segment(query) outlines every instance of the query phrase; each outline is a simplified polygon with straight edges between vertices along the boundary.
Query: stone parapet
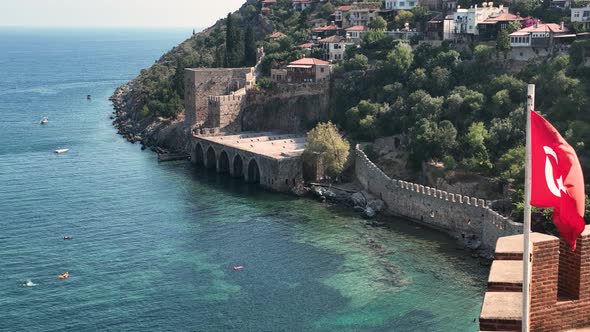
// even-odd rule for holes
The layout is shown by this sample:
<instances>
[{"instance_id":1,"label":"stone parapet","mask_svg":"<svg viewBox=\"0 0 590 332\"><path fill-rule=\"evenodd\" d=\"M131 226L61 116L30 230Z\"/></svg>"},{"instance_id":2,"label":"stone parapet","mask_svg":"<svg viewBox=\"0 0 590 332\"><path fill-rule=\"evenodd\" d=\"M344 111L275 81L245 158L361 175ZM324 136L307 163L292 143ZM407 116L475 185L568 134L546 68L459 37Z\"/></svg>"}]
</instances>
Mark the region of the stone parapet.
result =
<instances>
[{"instance_id":1,"label":"stone parapet","mask_svg":"<svg viewBox=\"0 0 590 332\"><path fill-rule=\"evenodd\" d=\"M590 262L590 225L587 225L585 230L578 239L576 251L572 251L570 246L556 237L549 235L537 233L532 233L530 238L531 246L530 313L530 331L548 332L584 328L590 327ZM482 330L495 331L520 331L516 326L510 329L502 328L493 324L500 318L508 305L512 306L514 311L523 304L517 303L511 304L503 300L504 291L497 289L497 282L509 282L515 285L520 280L522 285L522 268L518 272L518 265L522 266L523 235L515 235L498 239L496 250L516 256L520 251L520 261L494 260L490 274L488 289L484 301L480 318L480 326ZM511 318L515 324L522 319ZM497 301L489 301L496 297Z\"/></svg>"},{"instance_id":2,"label":"stone parapet","mask_svg":"<svg viewBox=\"0 0 590 332\"><path fill-rule=\"evenodd\" d=\"M494 211L490 208L491 202L479 198L460 195L401 180L391 179L371 161L357 144L356 151L356 162L355 166L356 176L359 181L367 191L383 200L387 205L387 211L392 214L412 219L446 231L457 238L474 237L480 240L485 247L493 248L498 238L502 236L522 233L522 224L516 223Z\"/></svg>"}]
</instances>

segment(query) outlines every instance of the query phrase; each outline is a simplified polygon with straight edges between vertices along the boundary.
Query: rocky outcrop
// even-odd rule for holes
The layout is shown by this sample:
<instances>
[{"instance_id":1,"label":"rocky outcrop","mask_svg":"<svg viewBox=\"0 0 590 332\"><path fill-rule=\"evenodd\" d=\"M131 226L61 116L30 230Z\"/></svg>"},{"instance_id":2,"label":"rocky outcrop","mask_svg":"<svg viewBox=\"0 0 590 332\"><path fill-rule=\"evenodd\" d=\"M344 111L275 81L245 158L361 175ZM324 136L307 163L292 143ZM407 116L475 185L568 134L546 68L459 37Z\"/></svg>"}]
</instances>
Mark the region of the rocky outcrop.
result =
<instances>
[{"instance_id":1,"label":"rocky outcrop","mask_svg":"<svg viewBox=\"0 0 590 332\"><path fill-rule=\"evenodd\" d=\"M132 81L116 89L110 99L113 104L114 111L111 116L113 126L117 129L118 133L131 143L140 143L143 149L149 147L153 150L159 153L164 153L171 152L180 153L185 152L185 148L188 144L188 128L183 125L182 119L174 120L151 116L146 118L134 111L134 102L130 92L132 88Z\"/></svg>"}]
</instances>

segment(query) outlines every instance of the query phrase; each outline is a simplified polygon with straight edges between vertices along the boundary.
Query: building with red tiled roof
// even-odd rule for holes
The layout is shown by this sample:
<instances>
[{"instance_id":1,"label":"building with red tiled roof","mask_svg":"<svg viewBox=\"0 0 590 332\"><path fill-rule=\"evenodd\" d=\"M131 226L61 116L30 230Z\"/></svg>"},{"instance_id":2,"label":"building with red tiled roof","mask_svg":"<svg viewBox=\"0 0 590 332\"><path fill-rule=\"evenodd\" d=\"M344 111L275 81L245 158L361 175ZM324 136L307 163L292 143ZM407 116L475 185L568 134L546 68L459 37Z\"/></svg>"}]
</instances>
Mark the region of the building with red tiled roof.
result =
<instances>
[{"instance_id":1,"label":"building with red tiled roof","mask_svg":"<svg viewBox=\"0 0 590 332\"><path fill-rule=\"evenodd\" d=\"M480 40L496 40L498 32L502 29L506 29L511 22L517 22L521 24L524 22L525 18L523 18L518 15L512 14L508 12L502 12L498 14L493 14L478 24L478 31Z\"/></svg>"},{"instance_id":2,"label":"building with red tiled roof","mask_svg":"<svg viewBox=\"0 0 590 332\"><path fill-rule=\"evenodd\" d=\"M334 19L335 24L340 27L342 27L349 26L348 13L352 10L353 6L351 5L344 5L346 6L341 6L337 7L332 15Z\"/></svg>"},{"instance_id":3,"label":"building with red tiled roof","mask_svg":"<svg viewBox=\"0 0 590 332\"><path fill-rule=\"evenodd\" d=\"M569 30L562 24L548 23L535 23L534 25L518 30L510 35L511 57L516 60L528 60L535 57L542 56L546 56L559 50L563 43L567 41L575 38L575 34L569 34Z\"/></svg>"},{"instance_id":4,"label":"building with red tiled roof","mask_svg":"<svg viewBox=\"0 0 590 332\"><path fill-rule=\"evenodd\" d=\"M308 42L310 43L306 43L298 45L297 47L303 49L311 49L315 44L312 42Z\"/></svg>"},{"instance_id":5,"label":"building with red tiled roof","mask_svg":"<svg viewBox=\"0 0 590 332\"><path fill-rule=\"evenodd\" d=\"M303 58L289 63L287 67L283 69L271 69L271 79L273 82L286 83L315 83L328 81L330 77L332 68L330 63L326 61L314 58Z\"/></svg>"},{"instance_id":6,"label":"building with red tiled roof","mask_svg":"<svg viewBox=\"0 0 590 332\"><path fill-rule=\"evenodd\" d=\"M344 59L344 55L347 48L355 44L351 41L350 41L345 37L335 35L317 41L318 42L322 51L322 55L324 59L332 62L341 61Z\"/></svg>"},{"instance_id":7,"label":"building with red tiled roof","mask_svg":"<svg viewBox=\"0 0 590 332\"><path fill-rule=\"evenodd\" d=\"M357 44L360 44L364 36L364 35L368 29L366 26L359 25L357 26L353 26L345 29L347 38L353 42Z\"/></svg>"},{"instance_id":8,"label":"building with red tiled roof","mask_svg":"<svg viewBox=\"0 0 590 332\"><path fill-rule=\"evenodd\" d=\"M344 33L344 29L343 29L338 26L333 22L333 24L321 27L319 27L312 29L312 37L315 39L325 38L328 37L335 35L343 35Z\"/></svg>"}]
</instances>

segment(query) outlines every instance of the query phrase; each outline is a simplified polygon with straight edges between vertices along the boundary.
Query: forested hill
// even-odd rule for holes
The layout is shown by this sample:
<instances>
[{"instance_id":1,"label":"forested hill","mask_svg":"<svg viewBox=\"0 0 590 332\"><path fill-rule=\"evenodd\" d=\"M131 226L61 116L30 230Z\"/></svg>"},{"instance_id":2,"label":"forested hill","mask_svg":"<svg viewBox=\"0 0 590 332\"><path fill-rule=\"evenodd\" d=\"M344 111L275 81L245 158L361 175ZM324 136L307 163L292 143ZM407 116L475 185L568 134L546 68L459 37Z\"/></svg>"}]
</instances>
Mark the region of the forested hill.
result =
<instances>
[{"instance_id":1,"label":"forested hill","mask_svg":"<svg viewBox=\"0 0 590 332\"><path fill-rule=\"evenodd\" d=\"M416 7L410 11L400 11L395 17L373 19L359 46L347 48L343 61L334 65L331 95L331 118L352 141L371 141L380 137L399 135L403 137L408 154L408 167L418 169L424 161L438 161L448 170L466 171L498 179L514 188L520 188L523 177L526 83L537 84L537 109L551 121L577 150L588 177L590 168L590 69L585 63L584 54L590 43L586 40L574 41L567 52L516 65L504 57L511 47L506 39L509 32L521 27L510 25L499 33L496 45L478 42L454 44L447 41L419 44L419 40L394 40L385 30L396 30L406 25L421 28L436 14L423 7ZM291 0L277 0L270 13L262 14L261 1L249 1L237 11L174 48L132 82L132 88L127 97L136 119L175 118L183 111L183 67L237 67L254 65L256 47L264 46L266 55L260 67L262 74L268 76L271 68L305 56L321 56L297 46L311 41L312 25L328 24L336 6L343 5L344 1L314 2L311 8L301 12L293 10ZM554 11L540 3L529 14L538 13L563 21L568 12ZM260 88L273 89L270 81L264 78L258 82ZM286 36L272 41L267 38L274 32L281 32Z\"/></svg>"},{"instance_id":2,"label":"forested hill","mask_svg":"<svg viewBox=\"0 0 590 332\"><path fill-rule=\"evenodd\" d=\"M140 75L131 82L131 88L124 97L128 101L129 111L137 114L138 118L145 119L152 117L174 118L183 112L183 69L190 67L236 67L253 65L255 61L256 42L268 34L272 29L270 22L259 15L260 9L253 5L244 4L238 11L223 19L218 20L213 26L195 34L165 54L149 68L141 71ZM229 32L226 28L229 18L232 27Z\"/></svg>"}]
</instances>

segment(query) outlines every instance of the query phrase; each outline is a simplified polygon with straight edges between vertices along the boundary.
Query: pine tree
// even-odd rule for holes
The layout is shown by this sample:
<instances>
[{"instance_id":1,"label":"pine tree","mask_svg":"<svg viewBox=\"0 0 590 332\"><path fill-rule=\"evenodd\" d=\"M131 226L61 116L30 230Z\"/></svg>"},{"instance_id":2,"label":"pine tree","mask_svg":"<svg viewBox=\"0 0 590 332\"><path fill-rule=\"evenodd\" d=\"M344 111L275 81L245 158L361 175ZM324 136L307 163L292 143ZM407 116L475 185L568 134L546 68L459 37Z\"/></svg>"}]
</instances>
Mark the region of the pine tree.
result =
<instances>
[{"instance_id":1,"label":"pine tree","mask_svg":"<svg viewBox=\"0 0 590 332\"><path fill-rule=\"evenodd\" d=\"M226 21L226 43L224 63L224 67L231 67L233 62L232 56L234 52L235 42L234 37L235 35L232 14L228 13Z\"/></svg>"},{"instance_id":2,"label":"pine tree","mask_svg":"<svg viewBox=\"0 0 590 332\"><path fill-rule=\"evenodd\" d=\"M249 24L246 31L244 41L244 66L254 66L256 62L256 44L254 32L253 28Z\"/></svg>"}]
</instances>

